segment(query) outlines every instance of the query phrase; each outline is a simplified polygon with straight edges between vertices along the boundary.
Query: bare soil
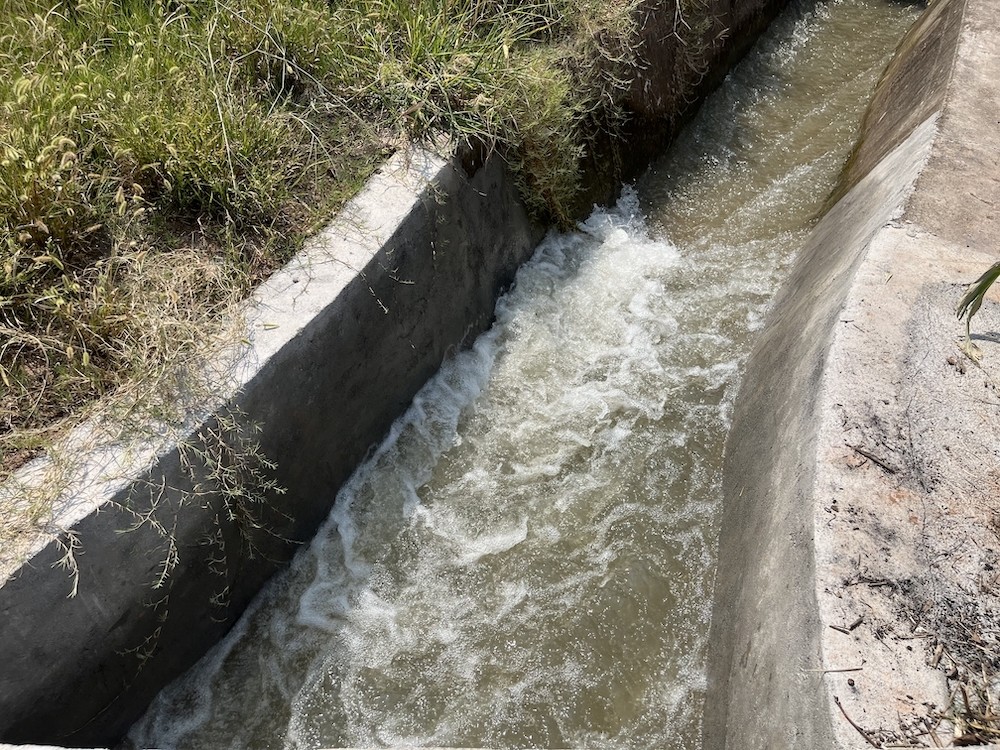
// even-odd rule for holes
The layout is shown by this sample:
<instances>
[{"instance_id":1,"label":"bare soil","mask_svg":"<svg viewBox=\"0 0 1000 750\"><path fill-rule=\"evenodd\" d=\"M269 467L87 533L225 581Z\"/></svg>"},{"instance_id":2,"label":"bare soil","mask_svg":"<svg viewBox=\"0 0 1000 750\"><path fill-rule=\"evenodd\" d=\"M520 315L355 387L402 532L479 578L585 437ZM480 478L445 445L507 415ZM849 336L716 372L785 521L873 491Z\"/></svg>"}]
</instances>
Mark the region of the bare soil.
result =
<instances>
[{"instance_id":1,"label":"bare soil","mask_svg":"<svg viewBox=\"0 0 1000 750\"><path fill-rule=\"evenodd\" d=\"M989 260L966 248L933 247L939 239L901 226L887 228L876 238L854 293L838 324L825 398L828 418L820 437L819 505L816 512L817 590L824 627L823 650L827 666L852 671L825 673L834 701L834 723L844 747L931 747L982 745L1000 737L1000 346L1000 305L989 298L973 322L973 342L978 348L978 362L962 346L964 328L953 312L968 283ZM948 280L932 274L935 264Z\"/></svg>"}]
</instances>

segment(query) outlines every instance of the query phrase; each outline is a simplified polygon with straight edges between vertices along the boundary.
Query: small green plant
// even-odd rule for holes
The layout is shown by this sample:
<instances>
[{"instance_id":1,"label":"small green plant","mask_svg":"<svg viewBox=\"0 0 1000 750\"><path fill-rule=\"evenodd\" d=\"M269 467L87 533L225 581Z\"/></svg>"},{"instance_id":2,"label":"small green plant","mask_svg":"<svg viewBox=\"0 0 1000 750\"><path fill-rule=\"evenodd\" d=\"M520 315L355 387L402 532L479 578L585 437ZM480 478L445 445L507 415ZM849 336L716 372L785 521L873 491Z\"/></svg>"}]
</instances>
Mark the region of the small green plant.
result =
<instances>
[{"instance_id":1,"label":"small green plant","mask_svg":"<svg viewBox=\"0 0 1000 750\"><path fill-rule=\"evenodd\" d=\"M961 347L971 358L978 360L979 356L978 348L971 342L971 319L979 310L983 302L985 295L989 289L1000 277L1000 260L991 266L974 282L970 285L966 293L959 302L956 311L958 319L965 318L966 326L966 335Z\"/></svg>"},{"instance_id":2,"label":"small green plant","mask_svg":"<svg viewBox=\"0 0 1000 750\"><path fill-rule=\"evenodd\" d=\"M265 517L291 520L271 502L285 492L273 476L277 465L265 455L258 440L262 425L251 421L238 409L228 408L204 424L192 437L178 442L177 448L183 473L182 487L165 483L137 482L120 508L134 519L128 531L149 527L162 539L163 553L157 578L151 583L153 589L169 589L173 570L181 560L182 552L174 533L180 515L187 508L214 509L213 528L206 533L202 543L215 549L212 565L213 572L224 576L228 563L223 527L235 529L242 545L239 557L267 557L258 544L262 538L274 537L285 544L289 541L276 535Z\"/></svg>"}]
</instances>

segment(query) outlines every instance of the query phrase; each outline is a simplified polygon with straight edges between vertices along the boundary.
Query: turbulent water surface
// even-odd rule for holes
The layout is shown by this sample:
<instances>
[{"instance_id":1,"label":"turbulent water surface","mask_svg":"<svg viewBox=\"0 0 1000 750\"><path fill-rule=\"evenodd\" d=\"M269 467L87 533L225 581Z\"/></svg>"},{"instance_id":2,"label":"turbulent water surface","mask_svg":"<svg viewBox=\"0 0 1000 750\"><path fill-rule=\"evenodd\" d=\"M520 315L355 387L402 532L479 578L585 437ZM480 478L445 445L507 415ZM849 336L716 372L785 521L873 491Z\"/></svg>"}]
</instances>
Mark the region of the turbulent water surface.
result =
<instances>
[{"instance_id":1,"label":"turbulent water surface","mask_svg":"<svg viewBox=\"0 0 1000 750\"><path fill-rule=\"evenodd\" d=\"M610 210L598 210L573 233L549 235L497 308L496 325L470 349L449 360L338 496L335 510L311 546L259 597L237 628L187 675L162 693L130 735L137 746L169 748L297 748L387 746L698 748L719 501L719 472L731 401L753 334L848 152L873 83L917 9L880 0L830 0L798 5L786 13L716 94L673 149Z\"/></svg>"}]
</instances>

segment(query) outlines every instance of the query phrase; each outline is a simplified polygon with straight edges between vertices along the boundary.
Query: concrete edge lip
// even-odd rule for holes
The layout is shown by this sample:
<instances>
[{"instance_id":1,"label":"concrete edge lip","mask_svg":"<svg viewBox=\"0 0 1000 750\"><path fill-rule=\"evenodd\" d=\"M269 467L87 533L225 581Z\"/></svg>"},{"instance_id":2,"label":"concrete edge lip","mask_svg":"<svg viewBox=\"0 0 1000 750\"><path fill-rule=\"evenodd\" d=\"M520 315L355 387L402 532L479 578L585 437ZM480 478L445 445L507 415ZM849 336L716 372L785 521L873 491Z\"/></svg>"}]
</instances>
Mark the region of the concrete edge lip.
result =
<instances>
[{"instance_id":1,"label":"concrete edge lip","mask_svg":"<svg viewBox=\"0 0 1000 750\"><path fill-rule=\"evenodd\" d=\"M152 425L147 436L89 447L108 431L100 424L86 424L69 437L72 452L80 456L71 492L60 498L49 533L35 540L22 565L4 577L0 592L0 734L9 741L112 745L161 686L184 670L229 628L255 593L325 518L338 488L371 445L377 442L448 352L489 326L496 297L540 240L541 230L529 220L500 161L494 157L469 177L451 160L418 148L393 155L326 229L259 289L239 314L237 341L208 365L215 385L208 402L193 403L179 426ZM223 493L203 490L212 475L198 450L212 448L207 434L222 433L229 411L269 427L259 437L261 453L276 463L275 477L288 494L269 496L250 523L234 517ZM31 463L0 489L0 499L9 501L46 471L44 459ZM66 528L76 541L76 579L57 566L70 542ZM172 562L161 587L154 586L167 558ZM190 454L177 441L197 447Z\"/></svg>"},{"instance_id":2,"label":"concrete edge lip","mask_svg":"<svg viewBox=\"0 0 1000 750\"><path fill-rule=\"evenodd\" d=\"M818 395L825 368L830 334L870 240L903 204L933 138L936 118L929 119L863 178L823 217L805 243L786 285L779 294L747 365L726 447L723 514L704 731L707 748L830 748L835 744L822 681L821 632L814 588L812 495Z\"/></svg>"}]
</instances>

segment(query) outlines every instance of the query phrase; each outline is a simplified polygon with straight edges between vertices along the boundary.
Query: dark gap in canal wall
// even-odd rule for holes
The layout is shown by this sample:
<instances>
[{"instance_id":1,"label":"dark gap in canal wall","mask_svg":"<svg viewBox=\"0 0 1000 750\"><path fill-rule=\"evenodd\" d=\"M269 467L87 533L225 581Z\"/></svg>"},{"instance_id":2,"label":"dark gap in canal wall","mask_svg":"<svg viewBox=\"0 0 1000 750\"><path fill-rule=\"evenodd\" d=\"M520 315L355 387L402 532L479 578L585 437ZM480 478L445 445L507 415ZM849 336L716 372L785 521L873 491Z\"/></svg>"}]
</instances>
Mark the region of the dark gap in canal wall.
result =
<instances>
[{"instance_id":1,"label":"dark gap in canal wall","mask_svg":"<svg viewBox=\"0 0 1000 750\"><path fill-rule=\"evenodd\" d=\"M761 33L787 4L787 0L648 0L638 8L640 33L635 66L626 71L610 71L629 82L621 93L620 103L626 115L625 121L615 128L595 123L590 147L582 162L583 187L573 206L575 215L581 218L589 214L593 206L613 203L621 186L639 176L654 157L663 151L694 116L705 97L718 86L734 65L747 53Z\"/></svg>"},{"instance_id":2,"label":"dark gap in canal wall","mask_svg":"<svg viewBox=\"0 0 1000 750\"><path fill-rule=\"evenodd\" d=\"M162 687L185 671L230 629L262 584L288 561L328 514L334 495L372 445L376 445L449 351L466 345L490 325L495 301L540 239L542 228L528 217L499 158L465 159L396 156L366 187L361 196L365 217L393 226L379 244L362 253L353 218L338 219L265 286L252 315L243 371L231 394L221 387L204 420L189 427L185 448L162 444L143 462L115 444L94 449L66 500L75 516L61 524L69 531L47 539L0 586L0 741L82 746L115 744ZM697 100L717 84L781 7L785 0L709 0L694 5L708 22L697 30L697 56L682 54L676 31L677 9L672 0L643 5L643 61L625 95L631 116L619 137L597 136L584 170L587 187L577 211L585 216L594 200L610 199L622 179L636 173L669 141L694 110ZM276 463L275 481L288 492L244 507L220 488L207 456L240 432L248 421L262 425L260 453ZM162 586L154 586L166 558L176 553L176 562ZM59 564L75 548L76 579ZM323 244L341 247L336 261L323 254ZM122 477L114 467L133 465ZM408 206L394 206L405 193Z\"/></svg>"}]
</instances>

